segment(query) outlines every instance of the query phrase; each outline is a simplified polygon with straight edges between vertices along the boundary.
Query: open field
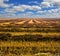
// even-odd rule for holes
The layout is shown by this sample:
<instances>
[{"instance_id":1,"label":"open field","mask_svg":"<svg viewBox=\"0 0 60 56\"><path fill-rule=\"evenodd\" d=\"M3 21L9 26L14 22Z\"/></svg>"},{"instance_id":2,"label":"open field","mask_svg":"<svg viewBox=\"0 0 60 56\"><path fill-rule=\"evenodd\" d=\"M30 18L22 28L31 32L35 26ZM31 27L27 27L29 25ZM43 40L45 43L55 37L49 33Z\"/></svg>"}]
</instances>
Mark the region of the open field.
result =
<instances>
[{"instance_id":1,"label":"open field","mask_svg":"<svg viewBox=\"0 0 60 56\"><path fill-rule=\"evenodd\" d=\"M34 19L32 18L28 19L22 18L24 19L17 19L3 20L1 18L0 23L0 56L58 56L59 55L60 56L60 19L37 19L39 18Z\"/></svg>"}]
</instances>

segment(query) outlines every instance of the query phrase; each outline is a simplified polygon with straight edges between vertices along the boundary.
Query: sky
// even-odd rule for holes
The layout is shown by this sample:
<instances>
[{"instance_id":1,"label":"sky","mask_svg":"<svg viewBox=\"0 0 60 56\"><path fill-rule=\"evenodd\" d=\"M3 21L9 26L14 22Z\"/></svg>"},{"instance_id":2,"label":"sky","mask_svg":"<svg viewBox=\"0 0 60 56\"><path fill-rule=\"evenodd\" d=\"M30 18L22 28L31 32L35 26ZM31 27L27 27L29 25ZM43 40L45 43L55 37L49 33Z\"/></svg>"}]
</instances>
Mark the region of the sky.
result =
<instances>
[{"instance_id":1,"label":"sky","mask_svg":"<svg viewBox=\"0 0 60 56\"><path fill-rule=\"evenodd\" d=\"M60 0L0 0L0 18L60 18Z\"/></svg>"}]
</instances>

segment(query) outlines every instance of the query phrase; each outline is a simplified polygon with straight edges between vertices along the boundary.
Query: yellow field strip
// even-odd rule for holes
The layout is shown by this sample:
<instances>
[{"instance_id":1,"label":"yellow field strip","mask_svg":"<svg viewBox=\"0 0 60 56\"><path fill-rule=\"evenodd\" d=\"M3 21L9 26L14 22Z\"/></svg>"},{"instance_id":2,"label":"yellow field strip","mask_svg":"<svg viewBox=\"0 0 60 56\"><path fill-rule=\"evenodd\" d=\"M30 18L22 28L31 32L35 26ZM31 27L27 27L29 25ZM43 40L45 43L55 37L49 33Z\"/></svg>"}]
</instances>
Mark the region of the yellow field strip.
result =
<instances>
[{"instance_id":1,"label":"yellow field strip","mask_svg":"<svg viewBox=\"0 0 60 56\"><path fill-rule=\"evenodd\" d=\"M60 31L59 33L57 32L58 33L54 32L51 33L51 32L46 33L42 32L0 32L1 33L9 33L13 35L13 36L18 35L40 35L49 36L47 35L52 36L56 35L54 36L60 36Z\"/></svg>"},{"instance_id":2,"label":"yellow field strip","mask_svg":"<svg viewBox=\"0 0 60 56\"><path fill-rule=\"evenodd\" d=\"M55 47L59 47L60 49L60 42L56 42L54 41L55 42L50 41L52 42L25 42L27 41L23 42L11 41L12 42L6 41L7 42L0 41L0 47L50 47L48 48L53 47L51 48Z\"/></svg>"}]
</instances>

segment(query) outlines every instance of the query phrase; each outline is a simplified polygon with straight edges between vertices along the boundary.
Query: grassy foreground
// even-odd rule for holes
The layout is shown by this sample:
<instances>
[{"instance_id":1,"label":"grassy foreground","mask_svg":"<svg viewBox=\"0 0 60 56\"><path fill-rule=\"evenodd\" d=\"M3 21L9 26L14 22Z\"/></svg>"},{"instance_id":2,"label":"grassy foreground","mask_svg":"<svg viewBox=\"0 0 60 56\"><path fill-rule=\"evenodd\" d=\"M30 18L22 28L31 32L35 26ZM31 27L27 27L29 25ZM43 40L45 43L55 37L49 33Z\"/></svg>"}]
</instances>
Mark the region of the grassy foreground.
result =
<instances>
[{"instance_id":1,"label":"grassy foreground","mask_svg":"<svg viewBox=\"0 0 60 56\"><path fill-rule=\"evenodd\" d=\"M4 20L0 21L0 56L60 56L60 22L59 24L60 20L42 20L42 21L38 19L36 19L30 20L32 19L27 20L23 19L24 20L21 19L19 20Z\"/></svg>"}]
</instances>

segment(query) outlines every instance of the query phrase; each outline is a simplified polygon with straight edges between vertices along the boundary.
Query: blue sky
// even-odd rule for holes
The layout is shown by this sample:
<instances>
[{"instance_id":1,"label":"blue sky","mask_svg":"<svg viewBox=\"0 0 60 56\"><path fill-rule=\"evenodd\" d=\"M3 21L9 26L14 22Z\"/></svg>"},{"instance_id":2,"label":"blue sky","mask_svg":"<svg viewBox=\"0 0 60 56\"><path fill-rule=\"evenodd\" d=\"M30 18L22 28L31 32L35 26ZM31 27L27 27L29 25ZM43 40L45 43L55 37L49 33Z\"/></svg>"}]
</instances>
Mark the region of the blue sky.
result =
<instances>
[{"instance_id":1,"label":"blue sky","mask_svg":"<svg viewBox=\"0 0 60 56\"><path fill-rule=\"evenodd\" d=\"M9 0L8 3L12 3L20 5L18 4L24 4L28 5L30 3L28 2L33 2L37 1L38 2L42 2L44 0ZM35 5L33 3L30 5Z\"/></svg>"},{"instance_id":2,"label":"blue sky","mask_svg":"<svg viewBox=\"0 0 60 56\"><path fill-rule=\"evenodd\" d=\"M32 18L60 18L60 0L0 0L0 18L29 18L27 17Z\"/></svg>"}]
</instances>

